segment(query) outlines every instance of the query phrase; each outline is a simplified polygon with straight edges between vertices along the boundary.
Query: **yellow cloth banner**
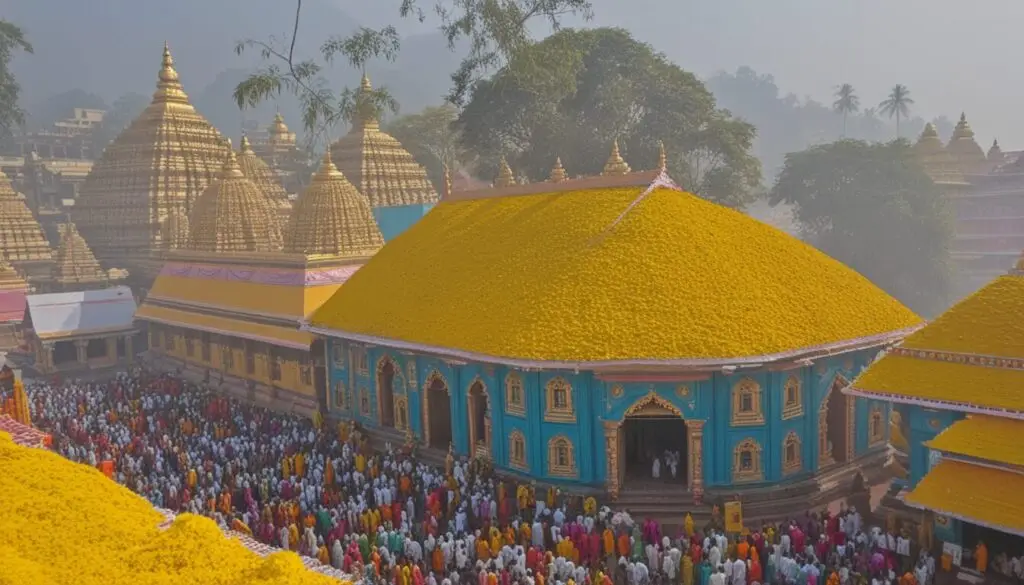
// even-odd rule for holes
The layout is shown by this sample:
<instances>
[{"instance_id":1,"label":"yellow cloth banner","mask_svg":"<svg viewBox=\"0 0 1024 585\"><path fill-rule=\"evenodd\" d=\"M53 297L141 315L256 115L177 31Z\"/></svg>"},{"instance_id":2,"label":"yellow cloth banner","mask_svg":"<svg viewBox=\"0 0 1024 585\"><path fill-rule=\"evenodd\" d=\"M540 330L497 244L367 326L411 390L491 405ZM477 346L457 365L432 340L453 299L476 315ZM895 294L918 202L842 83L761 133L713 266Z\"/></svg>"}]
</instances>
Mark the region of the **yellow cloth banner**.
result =
<instances>
[{"instance_id":1,"label":"yellow cloth banner","mask_svg":"<svg viewBox=\"0 0 1024 585\"><path fill-rule=\"evenodd\" d=\"M726 502L724 507L725 513L725 530L729 533L740 533L744 530L742 508L742 503L738 501Z\"/></svg>"}]
</instances>

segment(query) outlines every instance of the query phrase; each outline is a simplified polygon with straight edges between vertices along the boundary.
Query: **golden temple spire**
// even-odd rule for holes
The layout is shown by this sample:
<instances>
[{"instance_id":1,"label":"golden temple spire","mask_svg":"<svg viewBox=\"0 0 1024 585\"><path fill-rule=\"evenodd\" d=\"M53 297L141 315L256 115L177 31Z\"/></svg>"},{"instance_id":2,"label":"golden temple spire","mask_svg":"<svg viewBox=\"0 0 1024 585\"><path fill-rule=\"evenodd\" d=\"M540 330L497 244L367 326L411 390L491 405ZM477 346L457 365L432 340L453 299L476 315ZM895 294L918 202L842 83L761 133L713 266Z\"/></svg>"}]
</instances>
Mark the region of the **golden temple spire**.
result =
<instances>
[{"instance_id":1,"label":"golden temple spire","mask_svg":"<svg viewBox=\"0 0 1024 585\"><path fill-rule=\"evenodd\" d=\"M190 230L188 214L183 207L178 207L170 210L161 227L161 239L164 250L182 249L188 246Z\"/></svg>"},{"instance_id":2,"label":"golden temple spire","mask_svg":"<svg viewBox=\"0 0 1024 585\"><path fill-rule=\"evenodd\" d=\"M952 137L953 139L968 138L973 138L974 134L973 130L970 126L966 119L965 112L962 112L961 116L954 130Z\"/></svg>"},{"instance_id":3,"label":"golden temple spire","mask_svg":"<svg viewBox=\"0 0 1024 585\"><path fill-rule=\"evenodd\" d=\"M368 202L334 165L328 151L324 157L309 186L299 197L293 209L289 226L285 233L284 252L317 256L322 255L351 258L369 257L378 251L385 243Z\"/></svg>"},{"instance_id":4,"label":"golden temple spire","mask_svg":"<svg viewBox=\"0 0 1024 585\"><path fill-rule=\"evenodd\" d=\"M997 163L1002 161L1003 157L1003 153L997 139L994 139L992 145L988 151L987 158L989 162Z\"/></svg>"},{"instance_id":5,"label":"golden temple spire","mask_svg":"<svg viewBox=\"0 0 1024 585\"><path fill-rule=\"evenodd\" d=\"M603 168L602 175L625 175L631 172L631 169L620 154L617 138L614 139L611 153Z\"/></svg>"},{"instance_id":6,"label":"golden temple spire","mask_svg":"<svg viewBox=\"0 0 1024 585\"><path fill-rule=\"evenodd\" d=\"M215 253L236 252L272 252L281 250L282 238L279 216L274 203L256 184L244 175L235 152L228 143L228 154L220 175L197 199L189 222L191 226L190 248L199 251Z\"/></svg>"},{"instance_id":7,"label":"golden temple spire","mask_svg":"<svg viewBox=\"0 0 1024 585\"><path fill-rule=\"evenodd\" d=\"M68 220L61 227L61 236L60 243L55 256L55 263L52 274L52 280L62 287L105 284L109 279L108 275L103 269L85 240L79 233L74 223Z\"/></svg>"},{"instance_id":8,"label":"golden temple spire","mask_svg":"<svg viewBox=\"0 0 1024 585\"><path fill-rule=\"evenodd\" d=\"M498 174L493 183L493 186L497 188L503 188L517 184L515 178L506 158L502 156L499 163Z\"/></svg>"},{"instance_id":9,"label":"golden temple spire","mask_svg":"<svg viewBox=\"0 0 1024 585\"><path fill-rule=\"evenodd\" d=\"M0 170L0 257L16 265L21 262L40 262L52 260L52 251L41 226L24 201L14 190L5 174Z\"/></svg>"},{"instance_id":10,"label":"golden temple spire","mask_svg":"<svg viewBox=\"0 0 1024 585\"><path fill-rule=\"evenodd\" d=\"M955 127L951 138L947 146L947 150L953 157L963 173L974 173L983 172L988 166L984 151L975 141L973 130L967 121L965 113L962 113L959 121Z\"/></svg>"},{"instance_id":11,"label":"golden temple spire","mask_svg":"<svg viewBox=\"0 0 1024 585\"><path fill-rule=\"evenodd\" d=\"M565 181L567 178L567 174L564 168L560 157L556 157L555 163L551 170L549 177L549 182L558 183Z\"/></svg>"},{"instance_id":12,"label":"golden temple spire","mask_svg":"<svg viewBox=\"0 0 1024 585\"><path fill-rule=\"evenodd\" d=\"M174 66L174 61L168 45L165 41L162 57L162 63L158 78L157 90L153 97L154 102L159 101L172 102L187 102L187 97L180 82L179 76Z\"/></svg>"},{"instance_id":13,"label":"golden temple spire","mask_svg":"<svg viewBox=\"0 0 1024 585\"><path fill-rule=\"evenodd\" d=\"M915 157L929 177L937 183L963 183L963 177L954 157L949 153L943 144L933 123L929 122L925 126L919 138L912 148Z\"/></svg>"},{"instance_id":14,"label":"golden temple spire","mask_svg":"<svg viewBox=\"0 0 1024 585\"><path fill-rule=\"evenodd\" d=\"M19 290L27 290L29 286L16 269L0 255L0 291Z\"/></svg>"},{"instance_id":15,"label":"golden temple spire","mask_svg":"<svg viewBox=\"0 0 1024 585\"><path fill-rule=\"evenodd\" d=\"M278 176L262 158L255 153L251 146L247 136L243 135L241 140L240 149L237 155L237 160L243 174L259 187L274 203L279 213L282 217L282 221L286 221L290 215L292 204L284 187L280 182Z\"/></svg>"},{"instance_id":16,"label":"golden temple spire","mask_svg":"<svg viewBox=\"0 0 1024 585\"><path fill-rule=\"evenodd\" d=\"M667 158L665 146L663 141L659 140L658 143L658 154L657 169L663 172L667 172Z\"/></svg>"}]
</instances>

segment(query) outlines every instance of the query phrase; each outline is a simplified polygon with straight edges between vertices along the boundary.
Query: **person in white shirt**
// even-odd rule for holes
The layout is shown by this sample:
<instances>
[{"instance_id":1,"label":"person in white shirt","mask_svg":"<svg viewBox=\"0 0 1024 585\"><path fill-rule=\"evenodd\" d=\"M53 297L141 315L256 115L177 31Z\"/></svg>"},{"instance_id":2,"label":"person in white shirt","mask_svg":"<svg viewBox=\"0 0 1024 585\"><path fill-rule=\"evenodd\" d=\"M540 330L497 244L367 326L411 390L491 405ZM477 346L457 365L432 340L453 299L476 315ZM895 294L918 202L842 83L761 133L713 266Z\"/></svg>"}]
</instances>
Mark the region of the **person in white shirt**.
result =
<instances>
[{"instance_id":1,"label":"person in white shirt","mask_svg":"<svg viewBox=\"0 0 1024 585\"><path fill-rule=\"evenodd\" d=\"M709 585L726 585L726 576L722 573L722 569L719 567L714 570L714 573L710 576L709 581Z\"/></svg>"}]
</instances>

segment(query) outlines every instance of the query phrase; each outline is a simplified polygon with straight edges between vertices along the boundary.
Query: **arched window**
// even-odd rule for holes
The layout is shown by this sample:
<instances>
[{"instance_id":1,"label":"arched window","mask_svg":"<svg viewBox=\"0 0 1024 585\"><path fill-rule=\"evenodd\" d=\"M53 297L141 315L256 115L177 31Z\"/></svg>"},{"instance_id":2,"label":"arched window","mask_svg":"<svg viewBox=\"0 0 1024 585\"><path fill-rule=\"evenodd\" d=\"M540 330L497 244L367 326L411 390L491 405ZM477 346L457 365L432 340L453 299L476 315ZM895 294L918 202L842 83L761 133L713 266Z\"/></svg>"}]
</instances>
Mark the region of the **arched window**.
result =
<instances>
[{"instance_id":1,"label":"arched window","mask_svg":"<svg viewBox=\"0 0 1024 585\"><path fill-rule=\"evenodd\" d=\"M869 446L875 446L885 442L885 421L881 407L876 405L871 408L869 419Z\"/></svg>"},{"instance_id":2,"label":"arched window","mask_svg":"<svg viewBox=\"0 0 1024 585\"><path fill-rule=\"evenodd\" d=\"M545 420L553 422L566 422L570 423L575 422L575 416L572 397L572 387L564 378L557 376L548 381L545 388L546 400L546 405Z\"/></svg>"},{"instance_id":3,"label":"arched window","mask_svg":"<svg viewBox=\"0 0 1024 585\"><path fill-rule=\"evenodd\" d=\"M515 468L522 470L528 469L525 435L519 430L514 430L510 433L508 442L509 450L509 466Z\"/></svg>"},{"instance_id":4,"label":"arched window","mask_svg":"<svg viewBox=\"0 0 1024 585\"><path fill-rule=\"evenodd\" d=\"M345 366L345 348L343 344L339 342L335 342L331 344L332 348L332 362L335 367L342 368Z\"/></svg>"},{"instance_id":5,"label":"arched window","mask_svg":"<svg viewBox=\"0 0 1024 585\"><path fill-rule=\"evenodd\" d=\"M406 398L402 396L396 396L394 400L395 429L403 431L406 430L408 426L408 406Z\"/></svg>"},{"instance_id":6,"label":"arched window","mask_svg":"<svg viewBox=\"0 0 1024 585\"><path fill-rule=\"evenodd\" d=\"M762 447L757 441L752 438L747 438L737 444L734 450L733 477L733 482L759 481L763 479L763 473L761 457L762 451Z\"/></svg>"},{"instance_id":7,"label":"arched window","mask_svg":"<svg viewBox=\"0 0 1024 585\"><path fill-rule=\"evenodd\" d=\"M350 346L350 362L359 375L369 375L368 357L366 347Z\"/></svg>"},{"instance_id":8,"label":"arched window","mask_svg":"<svg viewBox=\"0 0 1024 585\"><path fill-rule=\"evenodd\" d=\"M732 396L732 426L747 426L763 424L765 421L762 406L762 392L760 384L750 378L744 378L733 385Z\"/></svg>"},{"instance_id":9,"label":"arched window","mask_svg":"<svg viewBox=\"0 0 1024 585\"><path fill-rule=\"evenodd\" d=\"M802 443L798 434L794 431L790 431L783 440L782 449L782 463L783 473L786 474L797 472L802 469L802 455L801 451Z\"/></svg>"},{"instance_id":10,"label":"arched window","mask_svg":"<svg viewBox=\"0 0 1024 585\"><path fill-rule=\"evenodd\" d=\"M342 410L348 410L350 407L350 403L346 387L343 381L338 381L335 387L335 407Z\"/></svg>"},{"instance_id":11,"label":"arched window","mask_svg":"<svg viewBox=\"0 0 1024 585\"><path fill-rule=\"evenodd\" d=\"M505 409L506 413L522 416L526 415L526 408L525 397L522 378L517 372L509 372L505 378Z\"/></svg>"},{"instance_id":12,"label":"arched window","mask_svg":"<svg viewBox=\"0 0 1024 585\"><path fill-rule=\"evenodd\" d=\"M565 477L576 477L576 470L573 444L567 437L559 435L550 439L548 445L548 471L550 476Z\"/></svg>"},{"instance_id":13,"label":"arched window","mask_svg":"<svg viewBox=\"0 0 1024 585\"><path fill-rule=\"evenodd\" d=\"M782 419L789 419L801 416L804 413L803 404L801 383L798 377L794 375L790 375L787 379L783 387L783 404Z\"/></svg>"},{"instance_id":14,"label":"arched window","mask_svg":"<svg viewBox=\"0 0 1024 585\"><path fill-rule=\"evenodd\" d=\"M365 416L369 416L371 412L371 404L369 392L366 388L359 388L360 411L361 415Z\"/></svg>"}]
</instances>

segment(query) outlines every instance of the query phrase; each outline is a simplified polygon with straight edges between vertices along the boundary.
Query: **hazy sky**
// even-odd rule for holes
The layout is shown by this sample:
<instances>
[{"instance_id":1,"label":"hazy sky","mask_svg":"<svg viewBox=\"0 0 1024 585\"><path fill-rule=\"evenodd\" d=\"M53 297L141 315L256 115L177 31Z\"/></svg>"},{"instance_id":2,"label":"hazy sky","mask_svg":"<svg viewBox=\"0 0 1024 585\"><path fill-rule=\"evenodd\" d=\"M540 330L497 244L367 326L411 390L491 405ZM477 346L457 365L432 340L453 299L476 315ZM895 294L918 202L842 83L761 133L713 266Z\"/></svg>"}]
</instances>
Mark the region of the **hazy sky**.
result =
<instances>
[{"instance_id":1,"label":"hazy sky","mask_svg":"<svg viewBox=\"0 0 1024 585\"><path fill-rule=\"evenodd\" d=\"M1018 58L1021 26L1024 22L1024 0L987 0L975 3L953 0L592 0L595 10L594 26L623 26L686 68L703 75L748 65L759 72L773 74L781 90L831 104L833 86L849 81L858 89L863 107L877 104L897 82L908 86L915 101L914 113L928 119L940 114L956 116L963 110L985 148L995 136L1005 148L1024 148L1024 116L1018 115L1024 98L1024 81ZM351 0L335 0L358 18L374 18Z\"/></svg>"}]
</instances>

